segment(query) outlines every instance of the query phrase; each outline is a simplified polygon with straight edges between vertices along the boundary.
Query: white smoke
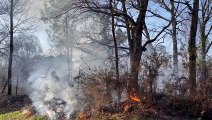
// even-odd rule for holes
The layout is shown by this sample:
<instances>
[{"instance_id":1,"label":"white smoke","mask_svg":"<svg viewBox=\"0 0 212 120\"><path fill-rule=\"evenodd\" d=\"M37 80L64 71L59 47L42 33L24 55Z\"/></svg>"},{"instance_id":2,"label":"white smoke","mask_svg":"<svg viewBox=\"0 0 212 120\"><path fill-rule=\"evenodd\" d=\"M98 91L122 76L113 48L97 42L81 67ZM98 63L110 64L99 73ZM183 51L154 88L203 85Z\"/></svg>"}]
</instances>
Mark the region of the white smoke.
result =
<instances>
[{"instance_id":1,"label":"white smoke","mask_svg":"<svg viewBox=\"0 0 212 120\"><path fill-rule=\"evenodd\" d=\"M36 109L38 113L42 115L46 115L52 120L56 120L58 116L58 113L63 113L68 117L75 109L76 111L77 104L76 91L75 87L71 86L70 82L67 78L67 69L65 61L66 59L60 56L61 57L51 57L43 58L39 60L36 67L35 66L35 70L28 79L30 92L29 96L33 103L33 105Z\"/></svg>"}]
</instances>

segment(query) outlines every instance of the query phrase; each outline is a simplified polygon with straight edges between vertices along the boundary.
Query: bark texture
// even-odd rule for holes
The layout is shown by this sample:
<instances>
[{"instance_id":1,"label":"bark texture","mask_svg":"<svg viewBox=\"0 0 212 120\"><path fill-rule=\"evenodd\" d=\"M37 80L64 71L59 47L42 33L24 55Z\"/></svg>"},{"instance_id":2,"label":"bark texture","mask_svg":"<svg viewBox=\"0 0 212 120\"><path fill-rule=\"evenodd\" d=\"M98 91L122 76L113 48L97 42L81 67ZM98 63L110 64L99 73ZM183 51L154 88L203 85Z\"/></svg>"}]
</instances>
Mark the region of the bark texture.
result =
<instances>
[{"instance_id":1,"label":"bark texture","mask_svg":"<svg viewBox=\"0 0 212 120\"><path fill-rule=\"evenodd\" d=\"M196 60L197 56L196 49L196 37L198 22L198 18L199 4L199 0L194 0L193 7L192 11L191 12L192 19L191 23L190 32L189 45L188 49L189 57L189 87L190 95L192 98L195 94L196 88Z\"/></svg>"},{"instance_id":2,"label":"bark texture","mask_svg":"<svg viewBox=\"0 0 212 120\"><path fill-rule=\"evenodd\" d=\"M11 81L12 75L12 68L13 54L13 48L14 50L13 41L13 16L14 4L14 0L11 0L10 11L10 46L9 57L8 72L8 95L12 95L12 79Z\"/></svg>"}]
</instances>

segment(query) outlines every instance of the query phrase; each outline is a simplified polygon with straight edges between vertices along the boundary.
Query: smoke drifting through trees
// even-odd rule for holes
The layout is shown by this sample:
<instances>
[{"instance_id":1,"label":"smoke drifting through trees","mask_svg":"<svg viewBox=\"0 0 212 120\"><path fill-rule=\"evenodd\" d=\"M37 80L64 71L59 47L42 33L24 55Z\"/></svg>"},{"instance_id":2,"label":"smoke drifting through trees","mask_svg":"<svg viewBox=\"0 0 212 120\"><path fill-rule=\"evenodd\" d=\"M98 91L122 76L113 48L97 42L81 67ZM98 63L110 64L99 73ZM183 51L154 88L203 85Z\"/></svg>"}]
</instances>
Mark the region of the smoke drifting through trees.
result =
<instances>
[{"instance_id":1,"label":"smoke drifting through trees","mask_svg":"<svg viewBox=\"0 0 212 120\"><path fill-rule=\"evenodd\" d=\"M3 94L8 84L8 95L14 94L13 85L19 87L25 92L27 92L32 100L34 105L40 114L46 114L45 111L50 111L49 116L56 120L57 115L53 109L54 103L60 102L62 111L68 115L78 108L79 103L86 103L85 107L90 107L89 102L98 106L96 101L106 96L108 97L104 103L116 102L132 96L136 98L142 96L154 101L156 94L160 92L177 97L196 99L196 94L205 93L200 95L204 100L208 97L211 87L210 83L211 79L211 55L210 51L212 43L211 41L212 29L211 0L193 0L189 1L179 0L76 0L45 0L43 9L41 11L41 21L45 23L48 36L48 41L51 47L48 54L43 54L37 38L33 32L34 28L31 24L24 24L31 21L31 18L23 19L23 16L28 16L28 6L29 4L27 0L12 0L10 1L2 0L0 6L0 42L1 68L0 77ZM78 93L86 102L81 102ZM18 88L15 93L19 94Z\"/></svg>"},{"instance_id":2,"label":"smoke drifting through trees","mask_svg":"<svg viewBox=\"0 0 212 120\"><path fill-rule=\"evenodd\" d=\"M28 14L29 6L29 0L23 0L21 1L17 0L5 1L7 0L2 0L1 3L1 19L0 17L1 24L0 28L1 32L0 37L1 37L0 41L1 45L1 50L2 56L7 56L8 58L8 65L7 80L2 91L2 93L3 93L7 85L8 91L7 89L8 95L12 95L12 80L14 79L13 76L13 66L15 55L14 56L16 46L13 44L16 42L15 39L20 39L17 37L21 37L21 33L23 36L23 32L26 36L25 37L32 35L33 34L30 34L34 29L35 28L31 22L32 22L33 18ZM33 40L32 43L34 42Z\"/></svg>"}]
</instances>

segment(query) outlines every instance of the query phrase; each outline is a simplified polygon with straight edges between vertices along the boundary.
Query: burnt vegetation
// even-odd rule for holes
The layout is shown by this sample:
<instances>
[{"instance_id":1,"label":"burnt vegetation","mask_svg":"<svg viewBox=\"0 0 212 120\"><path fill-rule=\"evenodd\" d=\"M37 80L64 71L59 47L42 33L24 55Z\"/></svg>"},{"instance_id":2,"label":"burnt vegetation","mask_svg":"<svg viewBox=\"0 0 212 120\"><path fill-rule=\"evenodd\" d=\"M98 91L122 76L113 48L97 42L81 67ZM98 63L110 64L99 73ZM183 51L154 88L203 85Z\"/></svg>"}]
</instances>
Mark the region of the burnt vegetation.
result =
<instances>
[{"instance_id":1,"label":"burnt vegetation","mask_svg":"<svg viewBox=\"0 0 212 120\"><path fill-rule=\"evenodd\" d=\"M10 120L10 112L23 115L26 120L36 119L65 120L138 120L147 119L170 120L196 119L207 120L212 119L212 53L211 49L212 43L212 0L39 0L35 1L31 0L0 0L0 94L0 120ZM14 115L11 119L16 119Z\"/></svg>"}]
</instances>

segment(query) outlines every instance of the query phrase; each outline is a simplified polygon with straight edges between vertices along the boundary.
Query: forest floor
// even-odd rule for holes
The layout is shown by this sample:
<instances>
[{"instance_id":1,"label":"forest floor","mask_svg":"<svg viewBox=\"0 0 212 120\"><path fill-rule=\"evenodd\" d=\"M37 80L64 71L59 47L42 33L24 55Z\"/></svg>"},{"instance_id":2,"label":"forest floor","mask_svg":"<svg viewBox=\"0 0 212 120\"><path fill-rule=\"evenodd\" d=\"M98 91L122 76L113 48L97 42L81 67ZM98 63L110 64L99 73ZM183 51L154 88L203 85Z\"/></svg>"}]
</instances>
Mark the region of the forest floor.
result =
<instances>
[{"instance_id":1,"label":"forest floor","mask_svg":"<svg viewBox=\"0 0 212 120\"><path fill-rule=\"evenodd\" d=\"M29 105L31 105L32 102L31 101L28 97L29 96L24 95L12 96L2 95L4 96L0 96L0 114L2 114L16 111L21 109Z\"/></svg>"},{"instance_id":2,"label":"forest floor","mask_svg":"<svg viewBox=\"0 0 212 120\"><path fill-rule=\"evenodd\" d=\"M129 100L124 101L116 104L110 105L106 105L94 111L90 110L85 110L85 112L83 113L77 113L76 118L75 120L197 120L200 111L197 109L199 108L196 104L186 100L180 100L172 99L164 98L166 99L159 98L161 99L156 102L152 103L151 104L143 102L137 102ZM0 120L46 120L46 118L45 117L37 116L34 114L29 113L25 114L24 115L24 110L29 108L26 108L32 105L31 100L25 95L21 95L19 96L0 96Z\"/></svg>"},{"instance_id":3,"label":"forest floor","mask_svg":"<svg viewBox=\"0 0 212 120\"><path fill-rule=\"evenodd\" d=\"M24 114L24 110L29 106L31 106L31 100L27 97L29 96L24 95L12 96L2 95L4 96L0 96L0 120L45 120L45 118L41 116L30 115L28 114Z\"/></svg>"},{"instance_id":4,"label":"forest floor","mask_svg":"<svg viewBox=\"0 0 212 120\"><path fill-rule=\"evenodd\" d=\"M164 97L165 98L160 98L160 100L154 102L150 102L145 100L142 100L134 101L130 99L116 104L107 105L99 108L98 110L87 110L83 113L80 113L82 114L77 116L80 118L85 118L89 120L97 119L98 120L197 120L200 115L201 109L198 105L197 103L189 101L189 100L182 99L178 100L177 99Z\"/></svg>"}]
</instances>

